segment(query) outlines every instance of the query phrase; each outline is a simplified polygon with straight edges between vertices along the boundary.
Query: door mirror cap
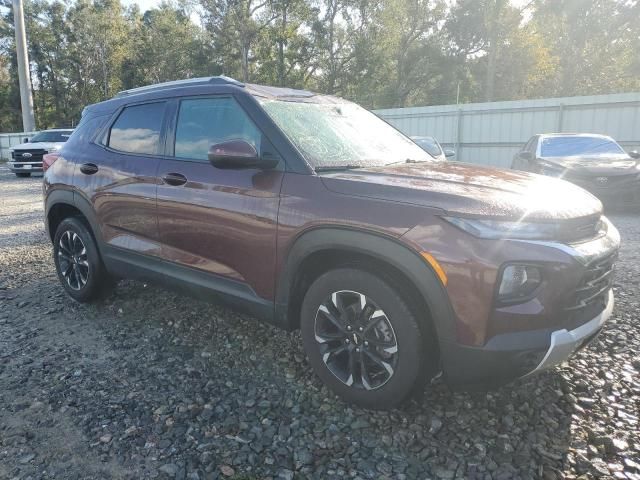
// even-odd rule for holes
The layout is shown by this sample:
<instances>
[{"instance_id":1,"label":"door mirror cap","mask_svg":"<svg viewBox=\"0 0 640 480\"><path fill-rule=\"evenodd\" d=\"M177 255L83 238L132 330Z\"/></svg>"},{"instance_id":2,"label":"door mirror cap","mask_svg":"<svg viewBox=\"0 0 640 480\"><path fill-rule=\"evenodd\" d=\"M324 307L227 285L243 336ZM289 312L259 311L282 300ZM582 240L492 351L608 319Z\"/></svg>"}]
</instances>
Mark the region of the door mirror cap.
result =
<instances>
[{"instance_id":1,"label":"door mirror cap","mask_svg":"<svg viewBox=\"0 0 640 480\"><path fill-rule=\"evenodd\" d=\"M451 149L444 149L444 154L446 158L449 158L455 156L456 154L455 150Z\"/></svg>"},{"instance_id":2,"label":"door mirror cap","mask_svg":"<svg viewBox=\"0 0 640 480\"><path fill-rule=\"evenodd\" d=\"M532 161L534 160L534 156L532 152L528 151L522 151L521 153L520 151L520 156L523 160Z\"/></svg>"},{"instance_id":3,"label":"door mirror cap","mask_svg":"<svg viewBox=\"0 0 640 480\"><path fill-rule=\"evenodd\" d=\"M212 165L218 168L236 169L251 168L267 169L274 168L278 162L277 158L273 158L265 159L260 157L254 146L244 140L231 140L211 145L208 152L208 158Z\"/></svg>"},{"instance_id":4,"label":"door mirror cap","mask_svg":"<svg viewBox=\"0 0 640 480\"><path fill-rule=\"evenodd\" d=\"M633 150L629 152L628 151L628 155L632 158L635 159L640 159L640 152L637 150Z\"/></svg>"}]
</instances>

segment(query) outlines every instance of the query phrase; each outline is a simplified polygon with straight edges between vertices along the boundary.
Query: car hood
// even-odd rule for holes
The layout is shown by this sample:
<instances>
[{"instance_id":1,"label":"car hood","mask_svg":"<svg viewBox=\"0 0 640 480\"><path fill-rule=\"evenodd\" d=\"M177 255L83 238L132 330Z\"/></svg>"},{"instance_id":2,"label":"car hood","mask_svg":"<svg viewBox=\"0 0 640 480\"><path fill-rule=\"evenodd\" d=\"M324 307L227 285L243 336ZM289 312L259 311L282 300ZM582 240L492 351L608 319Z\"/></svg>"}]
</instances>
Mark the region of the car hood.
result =
<instances>
[{"instance_id":1,"label":"car hood","mask_svg":"<svg viewBox=\"0 0 640 480\"><path fill-rule=\"evenodd\" d=\"M610 175L625 174L632 173L638 167L638 161L625 154L618 154L614 155L602 155L586 157L582 156L554 157L545 157L540 160L555 165L560 168L570 170L577 174Z\"/></svg>"},{"instance_id":2,"label":"car hood","mask_svg":"<svg viewBox=\"0 0 640 480\"><path fill-rule=\"evenodd\" d=\"M23 143L12 147L9 149L14 151L19 150L24 150L43 149L47 150L55 146L59 146L64 144L64 142L36 142L34 143Z\"/></svg>"},{"instance_id":3,"label":"car hood","mask_svg":"<svg viewBox=\"0 0 640 480\"><path fill-rule=\"evenodd\" d=\"M602 212L602 204L598 199L581 188L563 180L534 174L454 162L425 162L421 163L366 168L337 172L322 172L321 178L329 190L339 193L407 203L440 209L447 213L469 216L486 216L498 218L540 220L577 218Z\"/></svg>"}]
</instances>

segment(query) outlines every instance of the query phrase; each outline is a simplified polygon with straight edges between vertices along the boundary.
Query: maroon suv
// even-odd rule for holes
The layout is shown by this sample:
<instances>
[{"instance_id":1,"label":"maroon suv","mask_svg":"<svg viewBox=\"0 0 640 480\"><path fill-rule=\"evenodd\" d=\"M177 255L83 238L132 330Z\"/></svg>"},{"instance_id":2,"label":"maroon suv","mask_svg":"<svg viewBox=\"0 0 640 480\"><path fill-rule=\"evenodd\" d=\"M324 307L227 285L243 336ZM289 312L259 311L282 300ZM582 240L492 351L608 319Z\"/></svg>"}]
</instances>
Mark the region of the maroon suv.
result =
<instances>
[{"instance_id":1,"label":"maroon suv","mask_svg":"<svg viewBox=\"0 0 640 480\"><path fill-rule=\"evenodd\" d=\"M61 283L72 298L86 302L102 294L116 277L138 278L176 287L200 298L226 302L286 329L300 328L311 365L326 384L347 400L367 407L388 408L405 399L441 370L449 384L466 387L498 385L557 364L596 336L613 309L611 277L619 245L619 233L602 214L601 202L584 190L561 180L532 174L437 161L394 128L354 103L305 91L242 84L228 78L216 77L168 83L121 92L113 99L86 108L80 124L45 174L46 226L53 243L55 264Z\"/></svg>"}]
</instances>

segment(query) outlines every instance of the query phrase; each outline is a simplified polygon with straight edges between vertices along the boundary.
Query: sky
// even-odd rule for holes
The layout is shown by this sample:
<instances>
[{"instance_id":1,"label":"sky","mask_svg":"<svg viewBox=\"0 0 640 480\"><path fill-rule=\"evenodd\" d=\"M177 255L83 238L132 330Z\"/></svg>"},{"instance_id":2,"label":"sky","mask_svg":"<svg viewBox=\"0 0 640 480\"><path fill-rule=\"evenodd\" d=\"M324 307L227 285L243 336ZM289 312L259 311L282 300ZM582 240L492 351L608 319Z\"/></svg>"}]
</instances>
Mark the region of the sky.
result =
<instances>
[{"instance_id":1,"label":"sky","mask_svg":"<svg viewBox=\"0 0 640 480\"><path fill-rule=\"evenodd\" d=\"M149 9L159 6L162 0L122 0L122 4L126 6L137 4L139 5L141 11L143 12Z\"/></svg>"}]
</instances>

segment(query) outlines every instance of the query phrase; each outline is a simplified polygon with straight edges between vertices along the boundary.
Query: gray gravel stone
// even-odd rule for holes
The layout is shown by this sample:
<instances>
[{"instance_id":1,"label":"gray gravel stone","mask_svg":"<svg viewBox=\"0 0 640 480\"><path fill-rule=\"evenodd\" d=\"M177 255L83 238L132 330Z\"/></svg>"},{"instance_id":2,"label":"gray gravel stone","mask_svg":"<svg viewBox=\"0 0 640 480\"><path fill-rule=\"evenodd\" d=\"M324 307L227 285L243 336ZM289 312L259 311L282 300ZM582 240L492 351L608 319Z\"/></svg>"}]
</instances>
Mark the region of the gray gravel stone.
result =
<instances>
[{"instance_id":1,"label":"gray gravel stone","mask_svg":"<svg viewBox=\"0 0 640 480\"><path fill-rule=\"evenodd\" d=\"M178 466L174 464L165 464L159 468L159 471L165 474L170 477L176 477L178 470Z\"/></svg>"}]
</instances>

